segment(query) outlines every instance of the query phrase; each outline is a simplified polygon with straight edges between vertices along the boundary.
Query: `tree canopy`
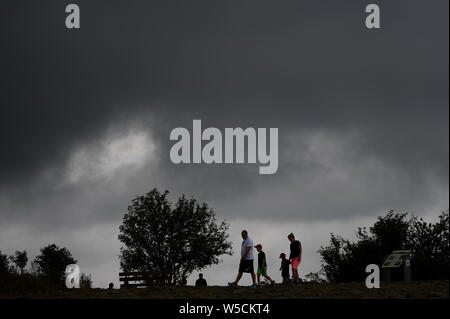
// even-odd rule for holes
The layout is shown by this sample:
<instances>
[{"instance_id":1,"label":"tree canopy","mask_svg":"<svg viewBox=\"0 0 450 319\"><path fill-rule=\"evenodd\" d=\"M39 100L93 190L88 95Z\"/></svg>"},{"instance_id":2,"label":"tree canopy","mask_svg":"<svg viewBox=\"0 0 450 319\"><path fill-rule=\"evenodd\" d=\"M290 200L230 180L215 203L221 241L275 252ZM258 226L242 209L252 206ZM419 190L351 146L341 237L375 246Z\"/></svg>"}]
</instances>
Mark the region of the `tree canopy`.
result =
<instances>
[{"instance_id":1,"label":"tree canopy","mask_svg":"<svg viewBox=\"0 0 450 319\"><path fill-rule=\"evenodd\" d=\"M123 216L123 223L120 227L119 239L123 244L119 255L122 271L167 271L171 273L172 283L181 284L188 275L195 271L220 262L220 256L224 254L231 254L231 244L228 240L229 235L227 233L229 226L225 221L218 222L213 211L204 203L200 204L193 198L187 199L183 194L174 205L168 201L168 190L161 194L156 188L146 194L133 199L127 213Z\"/></svg>"},{"instance_id":2,"label":"tree canopy","mask_svg":"<svg viewBox=\"0 0 450 319\"><path fill-rule=\"evenodd\" d=\"M27 264L28 260L27 252L25 250L23 251L16 251L14 255L10 256L10 260L14 263L17 271L21 271L20 272L22 275Z\"/></svg>"},{"instance_id":3,"label":"tree canopy","mask_svg":"<svg viewBox=\"0 0 450 319\"><path fill-rule=\"evenodd\" d=\"M9 262L8 257L6 254L2 254L0 249L0 274L8 273L10 270Z\"/></svg>"},{"instance_id":4,"label":"tree canopy","mask_svg":"<svg viewBox=\"0 0 450 319\"><path fill-rule=\"evenodd\" d=\"M359 281L366 277L365 268L368 264L376 264L380 266L388 255L394 250L412 250L411 258L412 276L414 280L449 279L449 212L442 212L437 223L426 223L423 219L413 216L408 221L406 212L401 214L390 211L384 216L380 216L368 232L366 227L356 229L357 240L353 242L331 233L329 246L321 247L318 251L322 259L322 271L330 282Z\"/></svg>"},{"instance_id":5,"label":"tree canopy","mask_svg":"<svg viewBox=\"0 0 450 319\"><path fill-rule=\"evenodd\" d=\"M36 269L37 274L44 276L54 281L59 281L63 280L65 270L67 265L78 263L72 256L69 250L65 247L61 248L54 244L50 244L40 250L41 254L36 257L33 263Z\"/></svg>"}]
</instances>

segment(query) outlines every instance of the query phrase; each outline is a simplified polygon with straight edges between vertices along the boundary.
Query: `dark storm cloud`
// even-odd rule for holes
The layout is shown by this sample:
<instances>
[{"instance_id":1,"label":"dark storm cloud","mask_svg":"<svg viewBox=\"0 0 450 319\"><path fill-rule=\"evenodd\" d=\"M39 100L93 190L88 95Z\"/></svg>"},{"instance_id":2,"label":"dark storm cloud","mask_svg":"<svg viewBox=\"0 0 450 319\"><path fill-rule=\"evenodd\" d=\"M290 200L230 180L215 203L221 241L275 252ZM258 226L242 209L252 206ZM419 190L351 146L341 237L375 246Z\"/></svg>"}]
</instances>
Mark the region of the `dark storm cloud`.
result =
<instances>
[{"instance_id":1,"label":"dark storm cloud","mask_svg":"<svg viewBox=\"0 0 450 319\"><path fill-rule=\"evenodd\" d=\"M319 270L318 247L327 243L330 232L350 237L354 227L368 224L389 208L413 212L422 217L448 208L449 143L448 114L448 1L376 1L381 8L381 30L366 30L363 24L366 1L206 1L74 1L81 7L81 30L65 30L65 1L7 1L0 3L0 238L2 253L26 249L32 258L43 245L53 242L68 247L79 261L84 273L92 273L96 285L106 287L111 280L117 284L119 243L117 239L118 227L131 199L154 187L170 190L173 201L181 192L210 204L221 218L230 219L232 240L237 244L243 226L270 251L282 251L287 247L279 235L294 231L304 243L303 273ZM193 119L202 119L202 127L279 127L279 171L274 175L259 175L256 165L173 165L169 158L169 132L176 127L191 127ZM210 283L222 284L234 276L236 255L213 268Z\"/></svg>"},{"instance_id":2,"label":"dark storm cloud","mask_svg":"<svg viewBox=\"0 0 450 319\"><path fill-rule=\"evenodd\" d=\"M79 224L118 220L132 197L156 185L170 189L175 193L189 193L211 203L225 216L255 215L270 217L280 204L285 217L336 218L378 212L395 206L401 209L426 209L434 199L435 188L448 189L448 1L437 1L432 5L425 1L377 1L382 9L382 30L370 31L363 27L365 1L244 1L132 1L80 1L82 28L71 32L64 28L64 3L59 1L29 2L11 1L2 4L0 37L1 41L0 196L4 203L1 209L3 221L26 220L37 225L67 223L69 216L78 216L72 221ZM256 166L175 166L169 160L169 131L176 126L190 127L194 118L202 118L205 127L280 127L280 169L275 176L258 176ZM87 145L94 149L110 130L125 131L128 126L151 132L157 159L135 171L122 170L126 187L89 181L79 185L64 185L57 189L51 185L59 182L75 149ZM321 163L322 157L338 157L336 162ZM42 175L48 168L54 172L44 183ZM336 171L348 172L348 177L333 177ZM267 203L268 193L279 199ZM324 143L323 149L314 149L315 143ZM15 205L23 196L30 200Z\"/></svg>"}]
</instances>

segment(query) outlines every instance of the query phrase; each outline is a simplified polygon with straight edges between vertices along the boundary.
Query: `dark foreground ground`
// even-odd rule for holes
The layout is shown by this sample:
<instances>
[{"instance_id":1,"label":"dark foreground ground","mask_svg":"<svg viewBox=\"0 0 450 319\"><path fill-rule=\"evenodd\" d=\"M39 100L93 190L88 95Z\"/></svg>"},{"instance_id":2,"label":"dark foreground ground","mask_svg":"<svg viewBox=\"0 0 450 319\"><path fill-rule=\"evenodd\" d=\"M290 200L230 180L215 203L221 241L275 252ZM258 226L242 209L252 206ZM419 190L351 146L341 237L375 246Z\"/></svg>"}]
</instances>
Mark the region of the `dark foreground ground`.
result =
<instances>
[{"instance_id":1,"label":"dark foreground ground","mask_svg":"<svg viewBox=\"0 0 450 319\"><path fill-rule=\"evenodd\" d=\"M220 299L224 298L251 299L362 299L449 299L449 280L443 280L439 281L430 281L403 283L404 282L382 283L380 289L367 289L363 282L332 284L305 284L298 286L287 286L277 285L273 287L264 287L253 289L246 287L233 288L217 286L205 287L159 287L132 289L116 289L112 290L102 289L79 289L50 291L29 293L25 292L19 293L0 293L0 298L48 298L91 299L188 299Z\"/></svg>"}]
</instances>

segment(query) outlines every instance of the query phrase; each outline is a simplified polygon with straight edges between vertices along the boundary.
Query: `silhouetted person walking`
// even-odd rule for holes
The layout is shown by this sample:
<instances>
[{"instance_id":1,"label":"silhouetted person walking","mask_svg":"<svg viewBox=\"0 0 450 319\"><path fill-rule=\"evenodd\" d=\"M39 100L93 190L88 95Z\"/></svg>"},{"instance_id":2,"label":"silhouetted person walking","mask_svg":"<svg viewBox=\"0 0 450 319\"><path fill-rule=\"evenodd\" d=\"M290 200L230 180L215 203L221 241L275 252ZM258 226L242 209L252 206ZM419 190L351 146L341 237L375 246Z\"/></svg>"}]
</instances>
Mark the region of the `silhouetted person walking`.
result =
<instances>
[{"instance_id":1,"label":"silhouetted person walking","mask_svg":"<svg viewBox=\"0 0 450 319\"><path fill-rule=\"evenodd\" d=\"M256 276L254 270L253 259L253 241L248 235L247 231L243 230L241 233L243 240L241 247L241 258L239 266L239 271L235 281L233 282L229 282L228 285L232 287L236 287L244 272L246 273L250 273L252 278L253 284L250 288L256 288Z\"/></svg>"},{"instance_id":2,"label":"silhouetted person walking","mask_svg":"<svg viewBox=\"0 0 450 319\"><path fill-rule=\"evenodd\" d=\"M203 274L199 274L199 278L196 280L195 285L195 286L199 287L200 286L207 286L207 282L206 281L203 277Z\"/></svg>"},{"instance_id":3,"label":"silhouetted person walking","mask_svg":"<svg viewBox=\"0 0 450 319\"><path fill-rule=\"evenodd\" d=\"M259 286L261 283L260 277L262 276L270 281L272 287L275 283L275 281L271 279L271 278L267 273L267 260L265 254L262 249L262 244L258 244L254 247L257 249L258 253L258 259L257 280Z\"/></svg>"},{"instance_id":4,"label":"silhouetted person walking","mask_svg":"<svg viewBox=\"0 0 450 319\"><path fill-rule=\"evenodd\" d=\"M285 284L289 282L290 276L289 271L289 267L290 263L288 259L286 259L286 255L283 253L281 253L279 257L281 260L281 265L280 269L282 273L281 274L281 275L283 279L282 283Z\"/></svg>"},{"instance_id":5,"label":"silhouetted person walking","mask_svg":"<svg viewBox=\"0 0 450 319\"><path fill-rule=\"evenodd\" d=\"M289 257L292 268L292 278L295 284L299 284L298 266L300 265L302 256L302 246L300 242L301 241L296 240L294 234L290 233L288 236L289 241L291 242L290 247L290 257Z\"/></svg>"}]
</instances>

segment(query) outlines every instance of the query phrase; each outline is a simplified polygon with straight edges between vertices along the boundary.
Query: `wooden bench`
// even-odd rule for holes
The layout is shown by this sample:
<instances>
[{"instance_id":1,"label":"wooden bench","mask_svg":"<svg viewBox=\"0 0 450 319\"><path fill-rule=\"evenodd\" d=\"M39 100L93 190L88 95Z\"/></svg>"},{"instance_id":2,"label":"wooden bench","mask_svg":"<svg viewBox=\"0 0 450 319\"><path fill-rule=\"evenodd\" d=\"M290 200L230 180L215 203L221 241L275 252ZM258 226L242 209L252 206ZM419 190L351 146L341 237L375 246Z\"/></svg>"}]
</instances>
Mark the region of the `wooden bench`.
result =
<instances>
[{"instance_id":1,"label":"wooden bench","mask_svg":"<svg viewBox=\"0 0 450 319\"><path fill-rule=\"evenodd\" d=\"M121 288L138 287L143 287L163 285L170 285L171 277L169 272L161 271L151 271L149 272L119 272L119 281L122 282L120 286Z\"/></svg>"}]
</instances>

